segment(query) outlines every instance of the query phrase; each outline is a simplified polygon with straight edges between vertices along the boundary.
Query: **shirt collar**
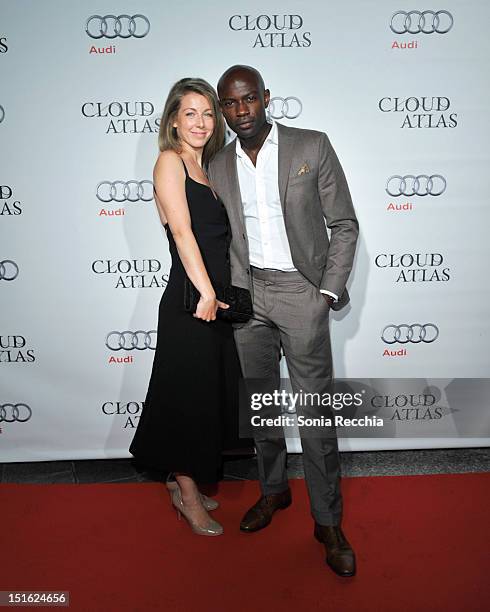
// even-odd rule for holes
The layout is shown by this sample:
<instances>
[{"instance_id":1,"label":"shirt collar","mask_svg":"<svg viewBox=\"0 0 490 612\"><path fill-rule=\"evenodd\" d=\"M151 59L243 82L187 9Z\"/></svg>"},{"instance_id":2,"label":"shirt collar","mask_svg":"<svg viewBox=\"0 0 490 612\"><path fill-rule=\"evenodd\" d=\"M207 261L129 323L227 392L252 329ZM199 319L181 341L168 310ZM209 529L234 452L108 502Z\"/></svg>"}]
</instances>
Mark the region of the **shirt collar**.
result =
<instances>
[{"instance_id":1,"label":"shirt collar","mask_svg":"<svg viewBox=\"0 0 490 612\"><path fill-rule=\"evenodd\" d=\"M271 120L267 122L269 122L272 126L272 127L264 143L270 143L278 146L277 124L275 120ZM236 155L239 157L243 157L245 154L241 146L239 138L237 136L236 141Z\"/></svg>"}]
</instances>

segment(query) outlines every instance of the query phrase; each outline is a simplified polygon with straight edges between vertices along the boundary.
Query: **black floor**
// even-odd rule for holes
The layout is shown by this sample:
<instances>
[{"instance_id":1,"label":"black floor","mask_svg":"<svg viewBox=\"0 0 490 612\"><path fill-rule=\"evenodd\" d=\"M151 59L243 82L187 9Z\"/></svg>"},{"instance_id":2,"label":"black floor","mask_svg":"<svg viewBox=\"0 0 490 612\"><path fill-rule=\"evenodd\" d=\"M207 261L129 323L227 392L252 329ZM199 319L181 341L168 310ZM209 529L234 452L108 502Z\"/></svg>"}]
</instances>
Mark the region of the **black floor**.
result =
<instances>
[{"instance_id":1,"label":"black floor","mask_svg":"<svg viewBox=\"0 0 490 612\"><path fill-rule=\"evenodd\" d=\"M354 452L341 452L342 476L370 476L449 473L480 472L490 472L490 448L448 449ZM89 460L6 463L0 464L0 483L31 483L48 484L53 483L142 482L161 481L161 474L138 470L131 459L106 459L104 460ZM225 466L225 480L257 480L257 466L255 457L226 459ZM302 458L301 454L290 454L288 460L288 470L290 478L303 478Z\"/></svg>"}]
</instances>

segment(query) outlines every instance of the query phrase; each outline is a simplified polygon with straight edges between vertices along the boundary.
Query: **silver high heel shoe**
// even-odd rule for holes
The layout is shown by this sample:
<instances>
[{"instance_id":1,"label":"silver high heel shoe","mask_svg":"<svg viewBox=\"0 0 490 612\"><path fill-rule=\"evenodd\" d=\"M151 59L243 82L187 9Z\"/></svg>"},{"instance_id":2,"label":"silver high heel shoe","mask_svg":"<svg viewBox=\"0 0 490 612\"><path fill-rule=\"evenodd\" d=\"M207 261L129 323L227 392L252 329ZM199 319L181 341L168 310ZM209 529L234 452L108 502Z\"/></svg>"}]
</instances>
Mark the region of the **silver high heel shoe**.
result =
<instances>
[{"instance_id":1,"label":"silver high heel shoe","mask_svg":"<svg viewBox=\"0 0 490 612\"><path fill-rule=\"evenodd\" d=\"M219 507L219 503L215 500L201 493L200 492L201 501L204 507L207 511L211 511L216 509ZM171 496L173 491L179 488L178 483L174 480L170 480L173 474L169 474L166 481L166 485L168 490Z\"/></svg>"},{"instance_id":2,"label":"silver high heel shoe","mask_svg":"<svg viewBox=\"0 0 490 612\"><path fill-rule=\"evenodd\" d=\"M189 512L189 509L185 507L182 498L180 488L178 487L171 492L171 498L173 506L176 508L179 520L182 514L186 519L194 533L198 535L213 536L223 535L223 527L216 521L210 518L210 522L206 527L202 527L196 524L192 519Z\"/></svg>"}]
</instances>

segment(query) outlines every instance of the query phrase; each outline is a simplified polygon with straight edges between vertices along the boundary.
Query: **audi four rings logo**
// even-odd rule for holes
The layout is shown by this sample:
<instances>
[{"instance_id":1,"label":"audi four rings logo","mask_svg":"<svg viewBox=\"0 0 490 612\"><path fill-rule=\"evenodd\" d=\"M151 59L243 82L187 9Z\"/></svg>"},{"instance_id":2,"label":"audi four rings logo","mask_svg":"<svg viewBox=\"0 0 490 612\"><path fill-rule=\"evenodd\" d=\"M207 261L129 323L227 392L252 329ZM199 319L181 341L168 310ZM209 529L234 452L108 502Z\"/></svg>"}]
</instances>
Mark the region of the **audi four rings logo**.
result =
<instances>
[{"instance_id":1,"label":"audi four rings logo","mask_svg":"<svg viewBox=\"0 0 490 612\"><path fill-rule=\"evenodd\" d=\"M397 325L391 324L386 326L382 332L381 339L387 344L393 344L397 343L401 344L414 343L432 343L439 337L439 330L437 326L431 323L425 324L417 324L403 324Z\"/></svg>"},{"instance_id":2,"label":"audi four rings logo","mask_svg":"<svg viewBox=\"0 0 490 612\"><path fill-rule=\"evenodd\" d=\"M3 107L3 106L0 105L0 123L2 123L4 119L5 115L5 111Z\"/></svg>"},{"instance_id":3,"label":"audi four rings logo","mask_svg":"<svg viewBox=\"0 0 490 612\"><path fill-rule=\"evenodd\" d=\"M97 185L96 194L97 198L102 202L107 203L112 201L120 203L126 201L133 202L142 201L147 202L153 200L153 184L151 180L135 181L137 180L123 181L117 180L115 181L102 181Z\"/></svg>"},{"instance_id":4,"label":"audi four rings logo","mask_svg":"<svg viewBox=\"0 0 490 612\"><path fill-rule=\"evenodd\" d=\"M111 331L106 337L106 347L113 351L123 350L130 351L135 349L138 350L144 350L148 349L155 350L156 346L156 339L157 331L155 330L147 331L139 330L134 332L130 331L125 331L121 332L115 331Z\"/></svg>"},{"instance_id":5,"label":"audi four rings logo","mask_svg":"<svg viewBox=\"0 0 490 612\"><path fill-rule=\"evenodd\" d=\"M446 179L441 175L435 174L430 176L426 175L408 175L402 176L398 175L394 175L389 178L386 184L386 192L393 197L397 197L401 195L408 196L424 196L428 195L437 196L441 195L446 189Z\"/></svg>"},{"instance_id":6,"label":"audi four rings logo","mask_svg":"<svg viewBox=\"0 0 490 612\"><path fill-rule=\"evenodd\" d=\"M452 28L454 21L452 14L446 10L434 11L429 10L423 11L412 10L408 12L402 11L395 12L392 16L390 24L390 28L394 33L399 34L409 33L414 34L421 33L430 34L435 32L441 34L447 33Z\"/></svg>"},{"instance_id":7,"label":"audi four rings logo","mask_svg":"<svg viewBox=\"0 0 490 612\"><path fill-rule=\"evenodd\" d=\"M132 37L137 38L143 38L150 32L150 23L147 17L141 14L137 14L132 16L124 14L119 16L111 15L102 16L98 15L93 15L89 17L86 23L85 31L91 38L96 39L104 38L113 39L118 37L123 39Z\"/></svg>"},{"instance_id":8,"label":"audi four rings logo","mask_svg":"<svg viewBox=\"0 0 490 612\"><path fill-rule=\"evenodd\" d=\"M269 117L276 119L295 119L302 113L302 103L298 97L290 96L285 98L277 97L270 98L268 109Z\"/></svg>"},{"instance_id":9,"label":"audi four rings logo","mask_svg":"<svg viewBox=\"0 0 490 612\"><path fill-rule=\"evenodd\" d=\"M29 420L32 416L32 412L31 408L27 405L22 403L14 404L0 404L0 422L25 422Z\"/></svg>"},{"instance_id":10,"label":"audi four rings logo","mask_svg":"<svg viewBox=\"0 0 490 612\"><path fill-rule=\"evenodd\" d=\"M12 281L17 277L19 273L19 269L17 265L14 261L10 260L4 260L0 262L0 280Z\"/></svg>"}]
</instances>

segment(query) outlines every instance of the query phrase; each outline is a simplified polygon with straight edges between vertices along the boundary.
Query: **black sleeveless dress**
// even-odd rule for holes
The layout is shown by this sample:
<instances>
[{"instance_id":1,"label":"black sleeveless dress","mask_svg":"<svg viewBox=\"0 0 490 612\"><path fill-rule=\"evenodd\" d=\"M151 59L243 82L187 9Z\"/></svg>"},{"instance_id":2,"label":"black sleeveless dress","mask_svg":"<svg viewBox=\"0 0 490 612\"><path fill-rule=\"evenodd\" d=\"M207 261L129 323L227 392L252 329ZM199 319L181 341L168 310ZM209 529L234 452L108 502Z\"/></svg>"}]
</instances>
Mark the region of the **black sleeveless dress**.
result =
<instances>
[{"instance_id":1,"label":"black sleeveless dress","mask_svg":"<svg viewBox=\"0 0 490 612\"><path fill-rule=\"evenodd\" d=\"M129 449L138 464L165 472L182 472L191 475L197 482L212 483L222 479L222 451L250 447L250 441L238 437L238 390L240 367L231 324L220 320L206 322L195 318L183 308L185 270L180 259L172 233L167 223L166 228L172 262L168 283L160 302L156 350L147 394L138 425ZM186 176L185 187L193 231L212 283L230 284L229 248L231 233L226 210L209 187L190 178L184 163Z\"/></svg>"}]
</instances>

